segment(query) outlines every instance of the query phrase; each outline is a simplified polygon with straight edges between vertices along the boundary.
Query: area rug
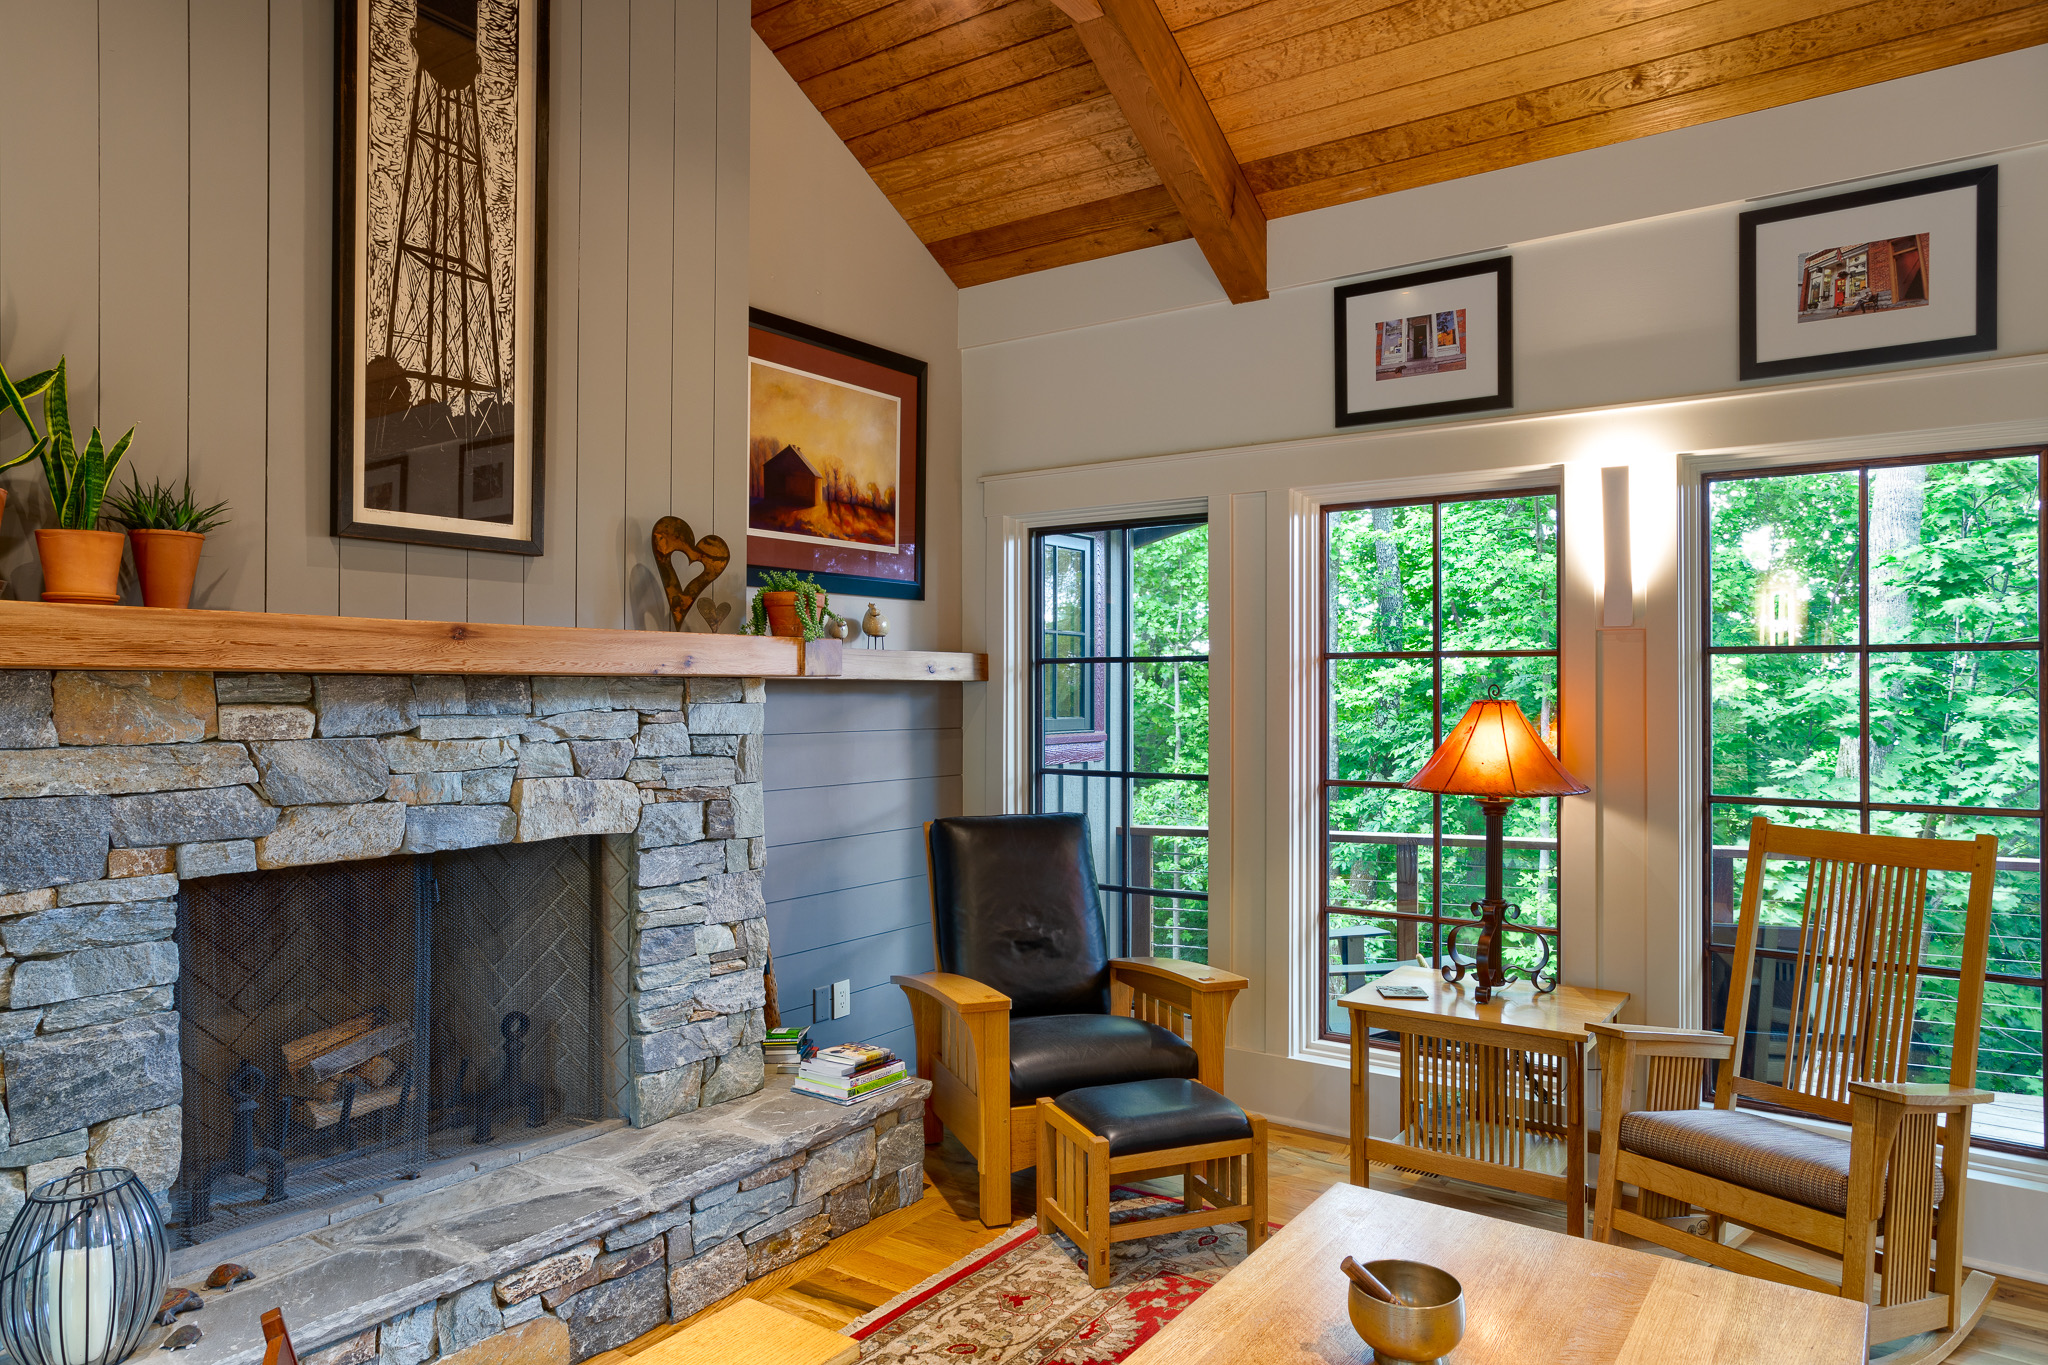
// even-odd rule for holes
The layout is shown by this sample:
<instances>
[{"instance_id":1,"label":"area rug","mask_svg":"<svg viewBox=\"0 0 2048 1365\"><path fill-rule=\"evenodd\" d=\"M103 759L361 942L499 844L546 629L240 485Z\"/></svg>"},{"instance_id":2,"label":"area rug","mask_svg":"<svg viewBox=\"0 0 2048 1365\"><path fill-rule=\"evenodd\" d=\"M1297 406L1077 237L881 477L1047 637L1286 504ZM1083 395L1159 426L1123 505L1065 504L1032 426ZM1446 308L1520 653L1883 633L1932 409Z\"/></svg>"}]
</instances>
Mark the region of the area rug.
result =
<instances>
[{"instance_id":1,"label":"area rug","mask_svg":"<svg viewBox=\"0 0 2048 1365\"><path fill-rule=\"evenodd\" d=\"M1089 1286L1081 1253L1061 1233L1043 1234L1030 1222L1012 1229L844 1329L861 1344L861 1362L972 1361L977 1365L1112 1365L1122 1361L1246 1257L1245 1236L1240 1227L1200 1228L1119 1244L1112 1260L1112 1282L1100 1291ZM1111 1208L1114 1222L1179 1213L1179 1201L1125 1190Z\"/></svg>"}]
</instances>

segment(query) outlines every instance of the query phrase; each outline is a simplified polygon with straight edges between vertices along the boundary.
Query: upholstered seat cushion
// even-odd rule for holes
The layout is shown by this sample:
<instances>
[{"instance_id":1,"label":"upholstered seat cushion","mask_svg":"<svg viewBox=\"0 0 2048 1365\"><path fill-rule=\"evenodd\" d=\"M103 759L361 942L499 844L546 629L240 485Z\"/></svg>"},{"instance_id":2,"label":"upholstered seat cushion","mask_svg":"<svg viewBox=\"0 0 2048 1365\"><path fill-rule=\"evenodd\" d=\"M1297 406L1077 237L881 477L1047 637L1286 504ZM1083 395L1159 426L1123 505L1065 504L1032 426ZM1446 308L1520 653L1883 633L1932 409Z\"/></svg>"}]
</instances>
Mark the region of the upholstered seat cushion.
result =
<instances>
[{"instance_id":1,"label":"upholstered seat cushion","mask_svg":"<svg viewBox=\"0 0 2048 1365\"><path fill-rule=\"evenodd\" d=\"M1056 1096L1055 1104L1088 1131L1108 1140L1111 1157L1241 1139L1252 1136L1251 1121L1239 1106L1205 1086L1191 1079L1159 1079L1074 1089Z\"/></svg>"},{"instance_id":2,"label":"upholstered seat cushion","mask_svg":"<svg viewBox=\"0 0 2048 1365\"><path fill-rule=\"evenodd\" d=\"M1197 1053L1185 1041L1164 1028L1126 1016L1079 1014L1012 1018L1009 1027L1011 1104L1020 1107L1073 1089L1129 1081L1195 1077L1199 1070Z\"/></svg>"},{"instance_id":3,"label":"upholstered seat cushion","mask_svg":"<svg viewBox=\"0 0 2048 1365\"><path fill-rule=\"evenodd\" d=\"M1848 1140L1741 1110L1632 1111L1621 1120L1619 1144L1623 1150L1815 1209L1843 1216L1847 1212L1851 1145ZM1938 1205L1943 1196L1943 1180L1937 1163L1934 1194Z\"/></svg>"}]
</instances>

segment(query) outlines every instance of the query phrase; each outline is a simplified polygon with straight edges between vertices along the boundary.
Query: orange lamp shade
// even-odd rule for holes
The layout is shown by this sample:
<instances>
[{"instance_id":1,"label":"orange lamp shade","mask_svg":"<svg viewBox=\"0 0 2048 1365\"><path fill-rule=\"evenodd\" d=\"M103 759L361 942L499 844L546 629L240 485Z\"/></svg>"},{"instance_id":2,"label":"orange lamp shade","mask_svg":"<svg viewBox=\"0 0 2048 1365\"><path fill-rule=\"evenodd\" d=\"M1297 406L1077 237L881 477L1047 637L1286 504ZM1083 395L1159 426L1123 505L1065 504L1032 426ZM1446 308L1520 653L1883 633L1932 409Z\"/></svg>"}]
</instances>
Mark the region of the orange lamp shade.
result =
<instances>
[{"instance_id":1,"label":"orange lamp shade","mask_svg":"<svg viewBox=\"0 0 2048 1365\"><path fill-rule=\"evenodd\" d=\"M1410 789L1440 793L1505 798L1578 795L1591 789L1562 767L1513 700L1486 699L1474 702L1420 771L1404 785Z\"/></svg>"}]
</instances>

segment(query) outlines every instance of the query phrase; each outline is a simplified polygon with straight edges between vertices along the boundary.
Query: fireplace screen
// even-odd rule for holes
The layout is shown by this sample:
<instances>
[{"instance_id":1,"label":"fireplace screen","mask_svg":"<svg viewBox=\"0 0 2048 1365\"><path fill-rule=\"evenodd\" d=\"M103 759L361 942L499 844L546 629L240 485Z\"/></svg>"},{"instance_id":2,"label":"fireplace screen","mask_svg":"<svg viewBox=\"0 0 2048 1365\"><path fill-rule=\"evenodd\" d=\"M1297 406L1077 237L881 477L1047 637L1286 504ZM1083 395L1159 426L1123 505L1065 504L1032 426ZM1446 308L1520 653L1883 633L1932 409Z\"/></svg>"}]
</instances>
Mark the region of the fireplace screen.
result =
<instances>
[{"instance_id":1,"label":"fireplace screen","mask_svg":"<svg viewBox=\"0 0 2048 1365\"><path fill-rule=\"evenodd\" d=\"M584 837L189 881L181 891L179 1000L184 1078L184 1161L173 1199L176 1233L189 1245L267 1218L337 1202L432 1173L430 1166L562 1141L618 1113L617 994L610 969L617 930L601 892L599 840Z\"/></svg>"}]
</instances>

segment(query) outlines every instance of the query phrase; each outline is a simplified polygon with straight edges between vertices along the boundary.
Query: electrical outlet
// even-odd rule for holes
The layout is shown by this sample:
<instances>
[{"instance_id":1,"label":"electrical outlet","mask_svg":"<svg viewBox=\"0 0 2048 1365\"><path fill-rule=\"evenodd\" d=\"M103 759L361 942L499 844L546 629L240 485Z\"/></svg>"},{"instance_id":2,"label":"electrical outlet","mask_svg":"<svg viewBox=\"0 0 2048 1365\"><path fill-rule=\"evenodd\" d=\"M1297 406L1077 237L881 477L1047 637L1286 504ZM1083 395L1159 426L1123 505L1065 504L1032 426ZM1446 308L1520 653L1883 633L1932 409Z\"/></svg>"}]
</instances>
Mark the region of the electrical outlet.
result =
<instances>
[{"instance_id":1,"label":"electrical outlet","mask_svg":"<svg viewBox=\"0 0 2048 1365\"><path fill-rule=\"evenodd\" d=\"M850 979L842 979L832 984L831 991L831 1018L836 1019L847 1017L851 1011L851 994Z\"/></svg>"}]
</instances>

